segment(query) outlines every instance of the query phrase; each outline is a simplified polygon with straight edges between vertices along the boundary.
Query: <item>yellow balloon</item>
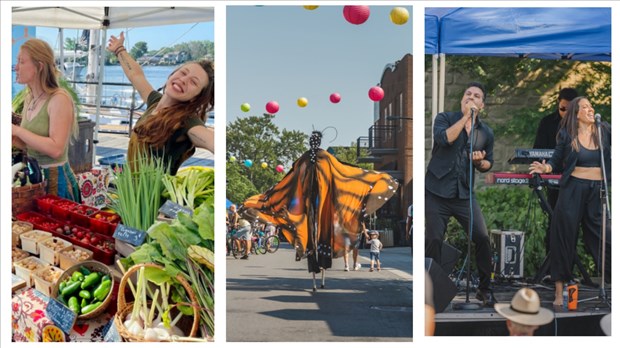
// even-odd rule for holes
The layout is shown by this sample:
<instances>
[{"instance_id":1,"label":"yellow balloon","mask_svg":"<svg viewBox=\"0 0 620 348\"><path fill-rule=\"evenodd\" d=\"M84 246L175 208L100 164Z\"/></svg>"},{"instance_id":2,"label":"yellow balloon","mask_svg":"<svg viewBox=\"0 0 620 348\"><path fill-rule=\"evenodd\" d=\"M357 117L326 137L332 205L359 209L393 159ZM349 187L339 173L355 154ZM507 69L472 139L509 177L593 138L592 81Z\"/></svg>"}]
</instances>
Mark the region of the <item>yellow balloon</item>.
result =
<instances>
[{"instance_id":1,"label":"yellow balloon","mask_svg":"<svg viewBox=\"0 0 620 348\"><path fill-rule=\"evenodd\" d=\"M266 162L262 162L261 165L262 168L264 169L268 167L268 164Z\"/></svg>"},{"instance_id":2,"label":"yellow balloon","mask_svg":"<svg viewBox=\"0 0 620 348\"><path fill-rule=\"evenodd\" d=\"M408 10L402 7L396 7L391 10L390 14L390 18L393 23L399 25L401 25L406 24L409 18L409 14Z\"/></svg>"},{"instance_id":3,"label":"yellow balloon","mask_svg":"<svg viewBox=\"0 0 620 348\"><path fill-rule=\"evenodd\" d=\"M302 97L300 98L298 98L297 103L299 107L303 107L307 106L308 102L308 100L306 98Z\"/></svg>"},{"instance_id":4,"label":"yellow balloon","mask_svg":"<svg viewBox=\"0 0 620 348\"><path fill-rule=\"evenodd\" d=\"M304 5L303 7L308 10L314 10L320 6L316 5Z\"/></svg>"}]
</instances>

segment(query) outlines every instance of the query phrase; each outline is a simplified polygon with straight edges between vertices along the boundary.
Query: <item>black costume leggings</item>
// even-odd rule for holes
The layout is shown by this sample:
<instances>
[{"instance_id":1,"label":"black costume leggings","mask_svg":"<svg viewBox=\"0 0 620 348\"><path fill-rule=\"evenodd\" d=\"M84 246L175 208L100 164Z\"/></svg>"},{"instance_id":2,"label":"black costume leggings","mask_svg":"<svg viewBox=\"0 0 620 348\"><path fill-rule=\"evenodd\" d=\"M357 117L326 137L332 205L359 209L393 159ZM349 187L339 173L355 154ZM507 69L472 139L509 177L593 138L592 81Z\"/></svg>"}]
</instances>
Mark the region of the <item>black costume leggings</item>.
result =
<instances>
[{"instance_id":1,"label":"black costume leggings","mask_svg":"<svg viewBox=\"0 0 620 348\"><path fill-rule=\"evenodd\" d=\"M600 272L601 246L601 227L602 217L600 191L601 182L570 177L566 185L560 189L559 197L553 214L551 231L550 260L551 280L556 281L560 280L565 282L573 279L573 268L577 250L576 251L580 225L583 231L583 241L586 249L593 257ZM611 282L611 223L609 215L606 226L605 275L605 281Z\"/></svg>"},{"instance_id":2,"label":"black costume leggings","mask_svg":"<svg viewBox=\"0 0 620 348\"><path fill-rule=\"evenodd\" d=\"M427 191L425 194L425 222L426 226L425 241L426 257L432 258L441 265L441 250L448 221L451 216L454 216L464 229L469 237L469 228L470 224L469 219L470 210L469 205L469 199L448 199L437 196ZM490 288L491 265L491 253L490 242L485 222L479 205L475 198L473 200L473 213L474 219L472 239L475 245L476 262L480 278L480 289L487 290Z\"/></svg>"}]
</instances>

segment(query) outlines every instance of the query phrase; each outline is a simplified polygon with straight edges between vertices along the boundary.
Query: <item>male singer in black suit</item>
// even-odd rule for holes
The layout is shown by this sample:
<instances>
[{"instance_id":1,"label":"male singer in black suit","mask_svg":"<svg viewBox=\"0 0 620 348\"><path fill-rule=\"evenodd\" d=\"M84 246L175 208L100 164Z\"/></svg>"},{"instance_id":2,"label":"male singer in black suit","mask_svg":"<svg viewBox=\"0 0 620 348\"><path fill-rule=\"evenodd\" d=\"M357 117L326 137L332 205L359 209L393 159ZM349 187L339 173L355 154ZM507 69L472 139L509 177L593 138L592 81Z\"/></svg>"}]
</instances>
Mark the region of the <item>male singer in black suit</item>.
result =
<instances>
[{"instance_id":1,"label":"male singer in black suit","mask_svg":"<svg viewBox=\"0 0 620 348\"><path fill-rule=\"evenodd\" d=\"M434 122L433 130L434 140L431 159L428 165L425 180L425 217L426 229L425 242L426 256L433 258L436 262L441 263L441 249L449 217L454 216L469 236L470 222L470 160L473 160L473 167L482 173L490 170L493 164L493 154L494 136L491 128L477 117L485 105L486 91L481 83L471 82L467 86L461 101L461 110L456 112L444 112L437 115ZM492 307L496 301L490 288L491 272L492 272L490 243L486 225L478 202L473 198L473 230L472 239L475 245L475 256L480 282L476 296L486 306ZM473 153L470 157L470 138L473 142Z\"/></svg>"}]
</instances>

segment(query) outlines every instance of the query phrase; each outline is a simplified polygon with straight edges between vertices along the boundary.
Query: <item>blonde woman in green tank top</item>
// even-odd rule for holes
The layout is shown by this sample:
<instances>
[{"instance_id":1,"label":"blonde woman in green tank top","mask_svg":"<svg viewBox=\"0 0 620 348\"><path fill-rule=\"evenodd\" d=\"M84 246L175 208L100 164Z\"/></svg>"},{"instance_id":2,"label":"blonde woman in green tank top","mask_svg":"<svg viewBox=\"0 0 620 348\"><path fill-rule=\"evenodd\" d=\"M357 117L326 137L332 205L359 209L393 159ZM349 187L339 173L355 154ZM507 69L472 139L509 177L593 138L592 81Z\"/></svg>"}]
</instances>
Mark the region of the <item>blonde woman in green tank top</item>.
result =
<instances>
[{"instance_id":1,"label":"blonde woman in green tank top","mask_svg":"<svg viewBox=\"0 0 620 348\"><path fill-rule=\"evenodd\" d=\"M47 182L48 193L56 195L79 202L80 198L79 188L75 177L68 163L68 149L71 136L76 136L77 128L77 120L72 99L65 90L59 87L53 52L50 46L44 41L37 39L30 39L21 46L15 67L16 78L18 83L27 85L27 91L22 113L22 122L20 126L13 125L12 132L13 145L26 151L29 156L36 159L43 169Z\"/></svg>"}]
</instances>

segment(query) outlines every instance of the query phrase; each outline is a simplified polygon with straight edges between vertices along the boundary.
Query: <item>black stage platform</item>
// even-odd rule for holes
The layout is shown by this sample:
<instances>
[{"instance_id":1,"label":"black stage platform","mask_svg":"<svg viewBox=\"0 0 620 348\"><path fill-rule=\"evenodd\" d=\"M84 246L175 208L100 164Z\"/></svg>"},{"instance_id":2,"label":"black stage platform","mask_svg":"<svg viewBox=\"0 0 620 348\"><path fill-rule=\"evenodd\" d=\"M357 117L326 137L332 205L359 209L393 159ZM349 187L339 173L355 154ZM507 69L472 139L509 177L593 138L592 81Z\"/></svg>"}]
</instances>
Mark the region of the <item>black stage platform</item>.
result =
<instances>
[{"instance_id":1,"label":"black stage platform","mask_svg":"<svg viewBox=\"0 0 620 348\"><path fill-rule=\"evenodd\" d=\"M578 297L579 301L577 311L567 311L563 310L555 311L555 319L550 323L539 328L536 332L536 336L599 336L603 335L600 325L600 321L603 316L611 312L611 307L599 298L600 289L580 284L579 285ZM505 319L500 316L491 308L483 308L479 310L455 310L451 307L456 303L465 303L465 287L463 286L443 313L436 313L436 336L507 336L508 332L506 328ZM522 280L510 280L494 285L494 293L497 301L509 303L514 295L520 288L525 286L535 289L541 298L541 306L553 310L554 288L552 283L533 284ZM606 297L611 305L611 290L608 283L606 289ZM475 290L470 293L470 303L480 303L475 297ZM597 283L600 279L592 278L593 282Z\"/></svg>"}]
</instances>

